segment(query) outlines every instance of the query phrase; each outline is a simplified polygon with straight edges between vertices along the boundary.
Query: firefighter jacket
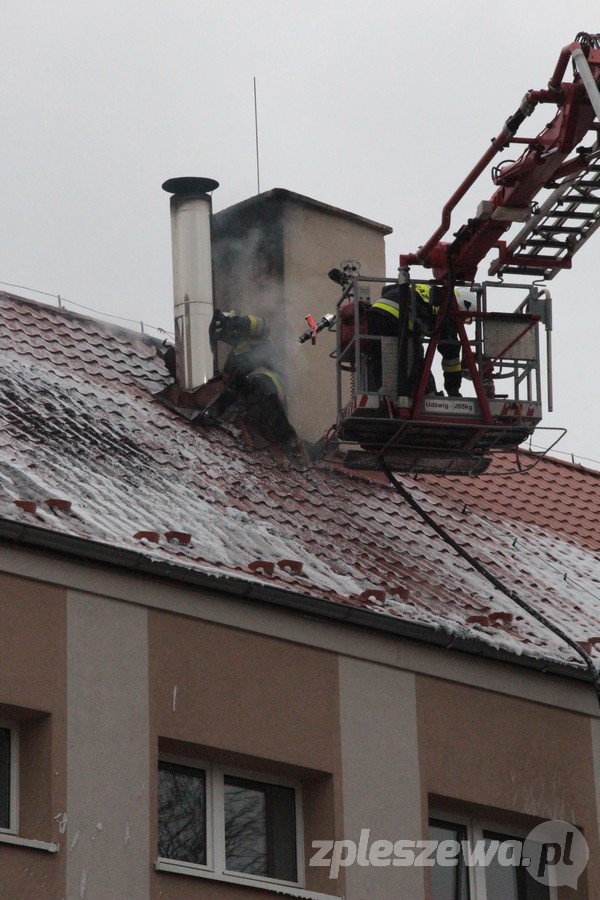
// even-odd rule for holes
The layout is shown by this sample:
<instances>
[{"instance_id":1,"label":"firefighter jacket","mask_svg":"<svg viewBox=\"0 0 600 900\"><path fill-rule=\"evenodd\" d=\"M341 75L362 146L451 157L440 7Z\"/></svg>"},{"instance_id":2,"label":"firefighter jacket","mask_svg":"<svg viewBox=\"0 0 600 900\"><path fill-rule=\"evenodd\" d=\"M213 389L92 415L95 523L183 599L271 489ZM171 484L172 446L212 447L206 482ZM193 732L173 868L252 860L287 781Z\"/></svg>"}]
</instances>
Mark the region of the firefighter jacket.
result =
<instances>
[{"instance_id":1,"label":"firefighter jacket","mask_svg":"<svg viewBox=\"0 0 600 900\"><path fill-rule=\"evenodd\" d=\"M409 328L415 335L418 340L420 334L431 336L436 328L436 321L439 308L435 294L435 287L419 282L415 286L416 308L415 321L409 321ZM460 349L460 344L453 325L449 320L445 320L439 327L438 350L442 357L442 369L445 375L461 373ZM385 289L382 293L382 297L372 305L371 309L377 318L385 317L389 323L397 323L400 313L399 291L397 286L393 285ZM393 333L388 325L385 329L379 332L385 334ZM374 317L369 322L371 332Z\"/></svg>"},{"instance_id":2,"label":"firefighter jacket","mask_svg":"<svg viewBox=\"0 0 600 900\"><path fill-rule=\"evenodd\" d=\"M285 392L281 378L275 370L273 361L275 348L270 337L270 331L267 321L260 315L237 315L233 313L221 313L215 331L216 339L228 344L231 348L223 368L223 375L232 388L239 390L255 387L265 394L276 394L283 403L285 399Z\"/></svg>"}]
</instances>

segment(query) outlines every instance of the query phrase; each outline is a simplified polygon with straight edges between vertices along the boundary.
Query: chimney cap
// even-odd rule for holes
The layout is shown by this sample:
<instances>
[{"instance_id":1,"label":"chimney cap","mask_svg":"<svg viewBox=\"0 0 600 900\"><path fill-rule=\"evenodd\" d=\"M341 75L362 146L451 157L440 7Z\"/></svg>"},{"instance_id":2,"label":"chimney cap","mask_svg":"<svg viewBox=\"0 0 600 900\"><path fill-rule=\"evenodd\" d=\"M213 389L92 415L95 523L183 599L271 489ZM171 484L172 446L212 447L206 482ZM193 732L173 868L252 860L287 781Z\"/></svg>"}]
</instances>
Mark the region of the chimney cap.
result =
<instances>
[{"instance_id":1,"label":"chimney cap","mask_svg":"<svg viewBox=\"0 0 600 900\"><path fill-rule=\"evenodd\" d=\"M162 189L176 196L203 196L219 187L219 182L211 178L193 177L170 178L162 184Z\"/></svg>"}]
</instances>

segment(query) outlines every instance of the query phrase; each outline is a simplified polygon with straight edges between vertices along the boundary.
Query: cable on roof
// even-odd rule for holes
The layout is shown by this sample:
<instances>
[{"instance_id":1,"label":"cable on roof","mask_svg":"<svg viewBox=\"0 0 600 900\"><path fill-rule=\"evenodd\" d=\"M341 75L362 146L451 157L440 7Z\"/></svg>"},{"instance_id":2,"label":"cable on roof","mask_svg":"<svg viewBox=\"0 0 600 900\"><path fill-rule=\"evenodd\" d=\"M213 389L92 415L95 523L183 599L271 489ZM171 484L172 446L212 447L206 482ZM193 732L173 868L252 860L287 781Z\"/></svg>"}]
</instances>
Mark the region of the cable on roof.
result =
<instances>
[{"instance_id":1,"label":"cable on roof","mask_svg":"<svg viewBox=\"0 0 600 900\"><path fill-rule=\"evenodd\" d=\"M0 285L17 288L53 298L57 300L59 308L65 308L64 305L66 303L107 318L139 325L143 334L145 328L150 328L168 336L174 337L174 333L157 326L127 317L110 314L66 298L58 294L54 294L18 284L0 281Z\"/></svg>"},{"instance_id":2,"label":"cable on roof","mask_svg":"<svg viewBox=\"0 0 600 900\"><path fill-rule=\"evenodd\" d=\"M577 455L570 451L561 451L550 448L552 452L564 456L569 457L573 465L581 465L581 461L578 464L577 460L593 463L600 466L600 460L598 459ZM541 450L545 449L537 445L530 444L531 448L535 450Z\"/></svg>"},{"instance_id":3,"label":"cable on roof","mask_svg":"<svg viewBox=\"0 0 600 900\"><path fill-rule=\"evenodd\" d=\"M600 674L589 654L575 641L560 628L533 607L507 586L466 550L425 510L396 478L385 463L380 461L381 468L387 477L390 483L416 513L461 557L498 590L503 593L513 602L543 625L568 645L584 662L590 674L597 698L600 706Z\"/></svg>"}]
</instances>

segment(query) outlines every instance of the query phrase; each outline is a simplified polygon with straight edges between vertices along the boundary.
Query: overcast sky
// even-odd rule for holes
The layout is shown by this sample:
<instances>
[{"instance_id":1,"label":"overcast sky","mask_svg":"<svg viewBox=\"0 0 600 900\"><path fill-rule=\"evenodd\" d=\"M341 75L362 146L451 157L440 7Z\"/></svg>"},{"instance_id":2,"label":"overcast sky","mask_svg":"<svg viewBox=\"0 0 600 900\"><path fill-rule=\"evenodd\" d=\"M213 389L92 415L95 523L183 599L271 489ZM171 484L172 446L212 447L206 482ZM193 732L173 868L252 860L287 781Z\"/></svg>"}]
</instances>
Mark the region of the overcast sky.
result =
<instances>
[{"instance_id":1,"label":"overcast sky","mask_svg":"<svg viewBox=\"0 0 600 900\"><path fill-rule=\"evenodd\" d=\"M169 204L160 184L169 177L192 175L216 178L221 185L214 195L215 212L257 192L253 79L257 81L261 190L285 188L379 221L395 229L387 241L387 274L395 275L399 253L415 251L436 230L444 203L475 164L529 88L545 88L562 49L581 31L600 32L600 9L597 0L502 0L277 0L17 0L2 7L3 143L0 280L62 297L95 310L173 330ZM600 357L600 233L576 256L573 269L553 279L555 410L543 423L570 429L558 449L600 461L600 425L598 413L598 361ZM491 196L495 187L486 173L453 216L452 231L474 213L478 202ZM51 303L42 294L6 287L16 293ZM540 129L526 122L519 133L528 137Z\"/></svg>"}]
</instances>

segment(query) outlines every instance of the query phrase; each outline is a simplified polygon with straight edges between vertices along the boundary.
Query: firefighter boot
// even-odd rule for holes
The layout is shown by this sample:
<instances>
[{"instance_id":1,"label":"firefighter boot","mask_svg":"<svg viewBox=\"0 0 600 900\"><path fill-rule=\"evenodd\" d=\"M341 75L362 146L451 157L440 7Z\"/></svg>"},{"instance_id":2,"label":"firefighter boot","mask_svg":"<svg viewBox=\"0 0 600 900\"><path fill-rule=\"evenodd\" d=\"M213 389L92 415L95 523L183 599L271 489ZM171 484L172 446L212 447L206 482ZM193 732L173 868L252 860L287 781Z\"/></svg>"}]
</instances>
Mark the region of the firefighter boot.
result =
<instances>
[{"instance_id":1,"label":"firefighter boot","mask_svg":"<svg viewBox=\"0 0 600 900\"><path fill-rule=\"evenodd\" d=\"M446 372L444 375L444 387L449 397L461 397L460 390L462 377L460 372Z\"/></svg>"}]
</instances>

